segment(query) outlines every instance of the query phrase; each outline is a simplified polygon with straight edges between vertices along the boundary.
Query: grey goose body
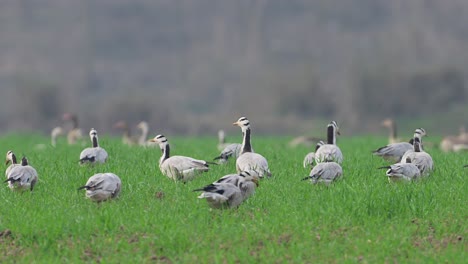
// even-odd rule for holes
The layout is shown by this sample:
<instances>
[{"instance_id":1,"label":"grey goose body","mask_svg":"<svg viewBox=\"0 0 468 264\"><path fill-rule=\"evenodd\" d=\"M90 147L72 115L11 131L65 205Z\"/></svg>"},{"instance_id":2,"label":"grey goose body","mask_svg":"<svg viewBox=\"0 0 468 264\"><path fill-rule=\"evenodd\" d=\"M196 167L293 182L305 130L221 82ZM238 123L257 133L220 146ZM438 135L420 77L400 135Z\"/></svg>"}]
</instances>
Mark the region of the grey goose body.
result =
<instances>
[{"instance_id":1,"label":"grey goose body","mask_svg":"<svg viewBox=\"0 0 468 264\"><path fill-rule=\"evenodd\" d=\"M86 197L96 202L100 202L115 198L120 194L121 188L121 181L119 177L113 173L99 173L90 177L84 186L79 187L78 190L85 189L86 191Z\"/></svg>"}]
</instances>

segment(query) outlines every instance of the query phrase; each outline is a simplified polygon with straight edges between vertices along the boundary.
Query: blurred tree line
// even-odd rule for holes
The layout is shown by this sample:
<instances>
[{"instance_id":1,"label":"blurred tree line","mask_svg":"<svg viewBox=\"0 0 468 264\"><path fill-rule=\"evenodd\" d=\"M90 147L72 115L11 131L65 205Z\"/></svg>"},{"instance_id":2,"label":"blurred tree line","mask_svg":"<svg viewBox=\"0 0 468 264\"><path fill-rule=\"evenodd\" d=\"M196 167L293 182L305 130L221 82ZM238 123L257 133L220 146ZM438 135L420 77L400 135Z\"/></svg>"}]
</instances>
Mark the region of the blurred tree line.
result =
<instances>
[{"instance_id":1,"label":"blurred tree line","mask_svg":"<svg viewBox=\"0 0 468 264\"><path fill-rule=\"evenodd\" d=\"M99 1L49 0L8 0L0 2L0 90L0 131L38 129L46 131L59 123L63 112L76 112L85 128L98 127L109 132L112 122L123 119L135 124L141 120L149 120L154 130L185 134L211 133L220 128L226 128L241 115L248 116L261 133L308 133L323 130L324 123L334 118L350 133L377 131L376 121L389 116L404 120L432 118L445 121L445 127L439 122L433 126L440 132L455 131L468 115L467 97L468 55L468 2L459 0L319 0L315 1L303 0L103 0Z\"/></svg>"}]
</instances>

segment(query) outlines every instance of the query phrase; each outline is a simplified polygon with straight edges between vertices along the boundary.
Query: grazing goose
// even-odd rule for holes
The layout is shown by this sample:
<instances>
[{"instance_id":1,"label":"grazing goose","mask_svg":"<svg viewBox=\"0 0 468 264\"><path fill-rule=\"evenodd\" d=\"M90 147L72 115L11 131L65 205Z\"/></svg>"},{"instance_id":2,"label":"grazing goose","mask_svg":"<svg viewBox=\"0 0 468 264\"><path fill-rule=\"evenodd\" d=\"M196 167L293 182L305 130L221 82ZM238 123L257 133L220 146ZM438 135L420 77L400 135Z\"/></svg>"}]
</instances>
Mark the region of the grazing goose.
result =
<instances>
[{"instance_id":1,"label":"grazing goose","mask_svg":"<svg viewBox=\"0 0 468 264\"><path fill-rule=\"evenodd\" d=\"M242 145L238 143L234 143L227 145L221 152L219 156L215 157L214 160L218 160L218 163L221 164L227 163L229 158L232 157L236 158L236 160L239 156L242 148Z\"/></svg>"},{"instance_id":2,"label":"grazing goose","mask_svg":"<svg viewBox=\"0 0 468 264\"><path fill-rule=\"evenodd\" d=\"M429 174L433 169L433 161L431 156L426 152L422 149L421 139L421 135L415 133L414 141L413 145L414 149L415 150L406 152L402 158L402 162L406 163L410 162L415 165L416 165L420 172L421 176L424 176Z\"/></svg>"},{"instance_id":3,"label":"grazing goose","mask_svg":"<svg viewBox=\"0 0 468 264\"><path fill-rule=\"evenodd\" d=\"M373 152L374 155L382 157L384 160L396 163L400 161L405 153L410 150L413 150L413 140L415 139L411 138L408 142L402 142L389 144L374 151ZM417 128L419 129L416 129L415 133L420 133L421 137L426 135L426 131L421 128Z\"/></svg>"},{"instance_id":4,"label":"grazing goose","mask_svg":"<svg viewBox=\"0 0 468 264\"><path fill-rule=\"evenodd\" d=\"M15 154L10 150L8 152L7 150L6 156L5 165L7 165L11 162L10 166L8 166L5 172L5 175L8 179L8 175L12 169L13 168L17 166L19 166L21 165L17 163L17 159Z\"/></svg>"},{"instance_id":5,"label":"grazing goose","mask_svg":"<svg viewBox=\"0 0 468 264\"><path fill-rule=\"evenodd\" d=\"M333 162L320 162L322 163L317 163L317 164L311 171L308 177L307 177L302 180L310 180L314 184L321 183L321 182L325 184L325 185L329 185L334 181L342 177L342 168L339 163Z\"/></svg>"},{"instance_id":6,"label":"grazing goose","mask_svg":"<svg viewBox=\"0 0 468 264\"><path fill-rule=\"evenodd\" d=\"M78 188L78 190L85 189L86 191L86 197L96 202L100 202L117 197L121 190L121 182L120 178L116 175L112 173L99 173L90 177L87 182L84 186Z\"/></svg>"},{"instance_id":7,"label":"grazing goose","mask_svg":"<svg viewBox=\"0 0 468 264\"><path fill-rule=\"evenodd\" d=\"M128 125L125 121L122 120L117 122L112 126L115 128L123 130L122 141L123 144L130 146L137 144L138 140L138 139L131 136L131 131Z\"/></svg>"},{"instance_id":8,"label":"grazing goose","mask_svg":"<svg viewBox=\"0 0 468 264\"><path fill-rule=\"evenodd\" d=\"M313 168L313 167L315 160L315 154L320 147L325 144L323 141L319 141L316 145L315 152L309 152L305 157L303 161L303 167L306 168Z\"/></svg>"},{"instance_id":9,"label":"grazing goose","mask_svg":"<svg viewBox=\"0 0 468 264\"><path fill-rule=\"evenodd\" d=\"M97 132L94 128L92 128L89 133L90 138L92 142L92 147L88 148L86 148L81 152L80 157L80 164L84 164L88 163L92 164L97 163L105 163L108 157L107 151L99 146Z\"/></svg>"},{"instance_id":10,"label":"grazing goose","mask_svg":"<svg viewBox=\"0 0 468 264\"><path fill-rule=\"evenodd\" d=\"M417 179L421 175L420 171L416 165L412 163L411 164L411 159L408 158L404 163L398 163L388 166L381 167L378 169L387 169L386 174L388 177L389 182L409 181Z\"/></svg>"},{"instance_id":11,"label":"grazing goose","mask_svg":"<svg viewBox=\"0 0 468 264\"><path fill-rule=\"evenodd\" d=\"M38 180L38 176L37 172L33 167L29 165L26 157L23 156L21 166L16 166L12 168L9 172L7 176L7 180L3 181L6 183L7 182L10 189L20 191L29 190L33 191L33 189Z\"/></svg>"},{"instance_id":12,"label":"grazing goose","mask_svg":"<svg viewBox=\"0 0 468 264\"><path fill-rule=\"evenodd\" d=\"M391 144L400 142L402 141L398 138L397 137L397 130L395 121L392 119L388 118L384 120L383 120L381 124L383 126L389 129L390 132L389 137L389 144Z\"/></svg>"},{"instance_id":13,"label":"grazing goose","mask_svg":"<svg viewBox=\"0 0 468 264\"><path fill-rule=\"evenodd\" d=\"M149 141L158 143L162 151L162 155L159 161L159 166L162 173L166 176L176 181L186 182L191 180L203 172L207 172L209 169L208 162L184 156L170 156L170 146L168 141L164 135L158 135Z\"/></svg>"},{"instance_id":14,"label":"grazing goose","mask_svg":"<svg viewBox=\"0 0 468 264\"><path fill-rule=\"evenodd\" d=\"M243 140L240 154L236 161L236 168L238 173L245 171L254 172L261 178L265 176L271 177L271 172L270 172L267 160L261 155L257 153L252 152L251 137L251 131L250 124L249 120L245 117L241 117L232 125L236 125L241 128L243 136Z\"/></svg>"},{"instance_id":15,"label":"grazing goose","mask_svg":"<svg viewBox=\"0 0 468 264\"><path fill-rule=\"evenodd\" d=\"M78 125L78 117L74 114L69 113L65 113L62 118L65 121L71 121L72 125L72 129L67 133L67 138L68 144L76 144L78 140L82 139L82 132Z\"/></svg>"},{"instance_id":16,"label":"grazing goose","mask_svg":"<svg viewBox=\"0 0 468 264\"><path fill-rule=\"evenodd\" d=\"M234 208L238 206L255 192L255 188L259 185L256 177L246 176L241 176L244 174L240 174L239 177L231 175L227 175L222 178L216 182L199 189L193 191L203 191L203 193L197 198L202 199L206 199L210 207L215 209Z\"/></svg>"},{"instance_id":17,"label":"grazing goose","mask_svg":"<svg viewBox=\"0 0 468 264\"><path fill-rule=\"evenodd\" d=\"M341 150L336 144L336 135L340 135L339 128L336 122L332 120L327 126L327 144L322 145L315 153L315 159L316 163L327 162L336 162L341 164L343 160L343 156Z\"/></svg>"}]
</instances>

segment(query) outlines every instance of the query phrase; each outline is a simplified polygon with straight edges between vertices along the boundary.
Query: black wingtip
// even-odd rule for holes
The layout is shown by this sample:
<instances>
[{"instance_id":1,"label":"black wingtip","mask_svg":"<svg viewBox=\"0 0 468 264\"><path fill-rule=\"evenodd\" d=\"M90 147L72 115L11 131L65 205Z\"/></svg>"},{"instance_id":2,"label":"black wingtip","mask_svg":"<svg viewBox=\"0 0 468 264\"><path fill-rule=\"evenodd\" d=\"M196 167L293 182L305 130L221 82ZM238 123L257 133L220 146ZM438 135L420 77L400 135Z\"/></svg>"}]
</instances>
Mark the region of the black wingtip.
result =
<instances>
[{"instance_id":1,"label":"black wingtip","mask_svg":"<svg viewBox=\"0 0 468 264\"><path fill-rule=\"evenodd\" d=\"M312 177L310 176L308 176L304 178L303 177L302 181L308 180Z\"/></svg>"},{"instance_id":2,"label":"black wingtip","mask_svg":"<svg viewBox=\"0 0 468 264\"><path fill-rule=\"evenodd\" d=\"M84 185L86 186L82 186L76 189L79 190L77 191L84 189L88 187L89 186Z\"/></svg>"},{"instance_id":3,"label":"black wingtip","mask_svg":"<svg viewBox=\"0 0 468 264\"><path fill-rule=\"evenodd\" d=\"M11 178L9 178L4 181L3 182L3 183L7 183L7 182L11 181Z\"/></svg>"}]
</instances>

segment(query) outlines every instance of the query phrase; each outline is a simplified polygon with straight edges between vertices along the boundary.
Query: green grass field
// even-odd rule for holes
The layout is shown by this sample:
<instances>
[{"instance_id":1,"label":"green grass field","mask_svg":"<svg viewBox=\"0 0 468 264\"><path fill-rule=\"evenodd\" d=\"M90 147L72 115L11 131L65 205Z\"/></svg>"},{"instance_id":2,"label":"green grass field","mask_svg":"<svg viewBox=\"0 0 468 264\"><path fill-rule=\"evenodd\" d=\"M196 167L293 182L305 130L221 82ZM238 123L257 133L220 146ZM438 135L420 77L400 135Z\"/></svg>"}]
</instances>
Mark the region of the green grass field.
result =
<instances>
[{"instance_id":1,"label":"green grass field","mask_svg":"<svg viewBox=\"0 0 468 264\"><path fill-rule=\"evenodd\" d=\"M394 263L466 263L468 248L468 168L462 168L463 164L468 164L468 154L443 154L437 149L426 149L434 158L436 170L430 177L419 182L403 184L389 184L384 171L375 169L388 163L371 155L371 150L386 144L386 138L339 138L338 143L344 154L343 179L329 187L312 185L301 179L310 173L302 167L302 159L310 150L304 147L293 149L285 147L289 138L253 136L253 148L268 159L274 177L261 181L255 195L235 210L210 210L204 200L200 200L192 190L210 183L224 175L235 172L235 161L231 161L225 166L213 166L209 172L186 184L173 182L161 174L158 165L161 150L123 146L118 138L101 137L100 143L108 152L110 156L107 164L94 167L79 167L78 160L82 146L68 146L62 138L56 148L34 149L35 144L47 142L47 138L31 135L17 135L0 138L0 151L3 156L11 148L20 158L24 153L39 173L39 181L33 193L13 193L4 182L0 189L0 263L63 263L67 262L142 263L149 262L172 263ZM98 172L113 172L121 178L123 185L120 197L113 201L97 204L85 198L84 191L76 191L77 187L84 185L89 177ZM172 147L172 153L210 160L218 154L215 138L174 138L167 135Z\"/></svg>"}]
</instances>

